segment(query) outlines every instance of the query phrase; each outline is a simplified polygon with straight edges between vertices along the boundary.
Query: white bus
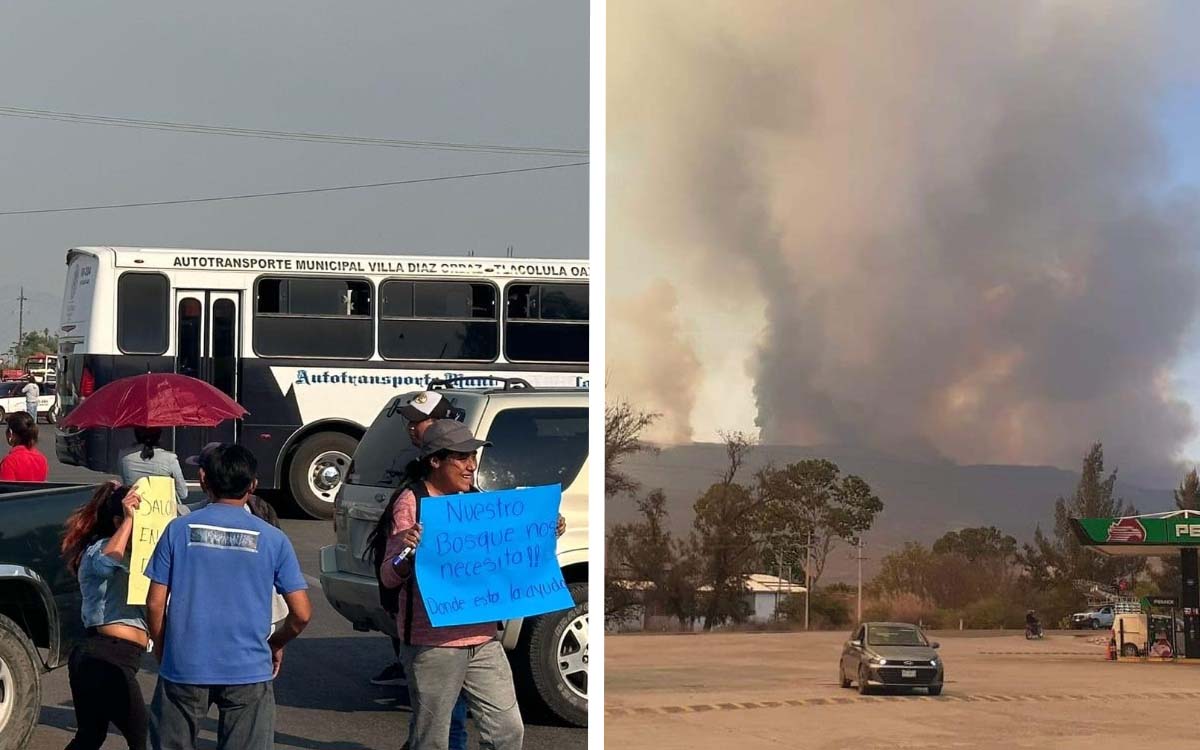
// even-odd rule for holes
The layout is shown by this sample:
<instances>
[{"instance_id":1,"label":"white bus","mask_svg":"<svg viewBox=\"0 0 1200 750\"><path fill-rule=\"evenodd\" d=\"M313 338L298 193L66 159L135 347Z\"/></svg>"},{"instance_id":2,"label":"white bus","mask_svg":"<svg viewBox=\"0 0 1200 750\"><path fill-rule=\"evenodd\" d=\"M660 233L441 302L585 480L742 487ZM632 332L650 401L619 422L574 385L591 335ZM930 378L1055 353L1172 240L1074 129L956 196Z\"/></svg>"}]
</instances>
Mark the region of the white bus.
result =
<instances>
[{"instance_id":1,"label":"white bus","mask_svg":"<svg viewBox=\"0 0 1200 750\"><path fill-rule=\"evenodd\" d=\"M327 518L358 441L388 400L399 392L422 389L435 379L467 378L459 386L488 387L487 376L523 379L535 386L588 387L588 262L583 260L367 255L107 247L80 247L67 252L67 274L59 338L58 411L63 416L102 385L121 377L148 372L177 372L205 380L237 400L250 414L214 428L177 428L165 431L163 444L185 458L210 440L236 441L253 451L259 462L260 487L286 489L308 515ZM132 430L94 429L58 433L55 447L60 461L115 474L119 455L133 447ZM194 467L184 466L185 476L194 480Z\"/></svg>"}]
</instances>

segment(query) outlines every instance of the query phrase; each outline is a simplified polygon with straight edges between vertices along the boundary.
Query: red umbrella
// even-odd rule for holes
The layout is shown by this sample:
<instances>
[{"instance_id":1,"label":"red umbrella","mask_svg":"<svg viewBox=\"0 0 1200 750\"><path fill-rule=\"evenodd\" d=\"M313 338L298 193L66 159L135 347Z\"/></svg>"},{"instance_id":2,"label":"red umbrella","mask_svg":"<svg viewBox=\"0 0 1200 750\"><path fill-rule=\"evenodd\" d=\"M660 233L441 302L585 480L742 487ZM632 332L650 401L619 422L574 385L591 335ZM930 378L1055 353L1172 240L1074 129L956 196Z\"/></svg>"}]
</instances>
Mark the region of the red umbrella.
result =
<instances>
[{"instance_id":1,"label":"red umbrella","mask_svg":"<svg viewBox=\"0 0 1200 750\"><path fill-rule=\"evenodd\" d=\"M67 428L143 426L147 427L196 426L212 427L228 419L240 418L249 413L241 405L213 386L201 380L173 373L148 373L116 380L102 387L85 399L60 422L60 427Z\"/></svg>"}]
</instances>

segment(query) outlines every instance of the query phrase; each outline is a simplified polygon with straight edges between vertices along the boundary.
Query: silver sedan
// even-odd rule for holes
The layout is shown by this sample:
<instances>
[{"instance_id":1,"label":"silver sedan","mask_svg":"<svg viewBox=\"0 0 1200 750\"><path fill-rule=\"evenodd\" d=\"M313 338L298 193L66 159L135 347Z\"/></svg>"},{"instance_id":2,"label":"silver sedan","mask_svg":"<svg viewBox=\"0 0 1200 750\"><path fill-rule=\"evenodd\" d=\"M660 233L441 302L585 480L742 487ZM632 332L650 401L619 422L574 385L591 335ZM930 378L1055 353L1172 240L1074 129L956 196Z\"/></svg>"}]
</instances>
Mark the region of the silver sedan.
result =
<instances>
[{"instance_id":1,"label":"silver sedan","mask_svg":"<svg viewBox=\"0 0 1200 750\"><path fill-rule=\"evenodd\" d=\"M842 688L849 688L855 682L861 694L867 694L875 688L899 687L904 688L925 688L930 695L940 695L944 681L944 666L936 651L938 643L928 641L917 626L904 623L872 622L859 625L843 648L839 668L839 681Z\"/></svg>"}]
</instances>

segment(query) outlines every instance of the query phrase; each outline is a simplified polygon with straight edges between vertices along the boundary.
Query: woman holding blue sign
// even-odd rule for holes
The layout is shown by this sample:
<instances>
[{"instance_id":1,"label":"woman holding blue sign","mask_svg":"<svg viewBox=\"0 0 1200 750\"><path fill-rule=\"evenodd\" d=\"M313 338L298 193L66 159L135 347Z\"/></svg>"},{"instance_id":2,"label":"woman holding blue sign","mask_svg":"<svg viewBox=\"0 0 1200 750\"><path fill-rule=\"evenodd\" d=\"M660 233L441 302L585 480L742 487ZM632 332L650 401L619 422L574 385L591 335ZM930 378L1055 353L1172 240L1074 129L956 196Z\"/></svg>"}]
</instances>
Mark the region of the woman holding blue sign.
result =
<instances>
[{"instance_id":1,"label":"woman holding blue sign","mask_svg":"<svg viewBox=\"0 0 1200 750\"><path fill-rule=\"evenodd\" d=\"M386 588L401 590L397 627L402 637L401 655L408 677L416 723L409 743L413 750L446 750L451 714L461 692L465 694L479 730L481 746L504 750L519 750L523 741L523 726L508 660L498 640L495 622L441 627L434 627L425 608L414 572L413 559L421 542L420 497L458 494L474 490L477 450L491 444L477 439L465 425L452 420L437 420L424 431L416 480L400 493L393 505L392 527L379 577Z\"/></svg>"},{"instance_id":2,"label":"woman holding blue sign","mask_svg":"<svg viewBox=\"0 0 1200 750\"><path fill-rule=\"evenodd\" d=\"M407 395L397 411L408 422L407 431L412 445L419 451L424 433L435 421L452 417L452 410L448 401L438 392L419 391ZM397 496L386 508L368 542L368 547L377 572L384 562L387 542L394 530L393 511ZM467 726L467 704L465 695L460 694L452 712L448 737L448 750L467 750L468 739ZM396 660L370 681L375 685L408 685L400 659L400 638L391 638ZM411 487L419 498L427 494L424 488L419 461L413 460L406 467L401 490ZM395 618L399 613L399 591L381 588L381 601L386 612ZM411 750L411 738L415 734L416 712L410 714L409 737L400 750Z\"/></svg>"}]
</instances>

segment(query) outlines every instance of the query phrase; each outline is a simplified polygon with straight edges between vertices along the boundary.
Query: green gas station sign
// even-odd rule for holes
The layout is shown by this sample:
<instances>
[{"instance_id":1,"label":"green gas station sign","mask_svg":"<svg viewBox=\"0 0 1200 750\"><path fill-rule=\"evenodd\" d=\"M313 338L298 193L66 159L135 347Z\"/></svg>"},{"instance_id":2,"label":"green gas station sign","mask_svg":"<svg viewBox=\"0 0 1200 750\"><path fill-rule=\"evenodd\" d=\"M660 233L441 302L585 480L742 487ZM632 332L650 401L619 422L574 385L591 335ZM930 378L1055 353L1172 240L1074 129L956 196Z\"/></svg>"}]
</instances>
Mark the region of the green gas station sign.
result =
<instances>
[{"instance_id":1,"label":"green gas station sign","mask_svg":"<svg viewBox=\"0 0 1200 750\"><path fill-rule=\"evenodd\" d=\"M1086 545L1164 545L1200 548L1200 518L1180 516L1176 517L1158 517L1092 518L1072 519L1081 542Z\"/></svg>"}]
</instances>

